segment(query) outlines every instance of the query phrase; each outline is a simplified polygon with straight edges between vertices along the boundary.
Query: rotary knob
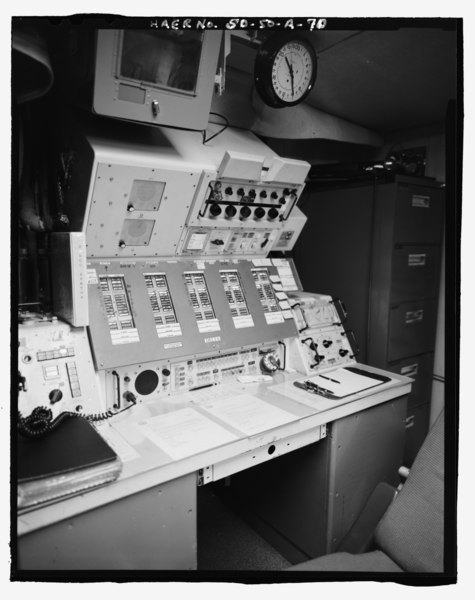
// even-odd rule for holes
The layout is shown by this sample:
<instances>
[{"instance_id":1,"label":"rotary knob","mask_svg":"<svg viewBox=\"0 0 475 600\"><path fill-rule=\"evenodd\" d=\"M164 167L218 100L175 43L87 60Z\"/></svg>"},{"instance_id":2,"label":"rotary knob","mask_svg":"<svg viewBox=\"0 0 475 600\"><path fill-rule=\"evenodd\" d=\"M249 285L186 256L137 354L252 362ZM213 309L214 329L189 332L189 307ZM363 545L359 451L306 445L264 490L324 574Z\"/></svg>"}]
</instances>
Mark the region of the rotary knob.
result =
<instances>
[{"instance_id":1,"label":"rotary knob","mask_svg":"<svg viewBox=\"0 0 475 600\"><path fill-rule=\"evenodd\" d=\"M233 205L228 205L225 210L225 213L226 217L231 218L235 216L237 211L236 207Z\"/></svg>"},{"instance_id":2,"label":"rotary knob","mask_svg":"<svg viewBox=\"0 0 475 600\"><path fill-rule=\"evenodd\" d=\"M254 213L254 217L255 219L259 219L263 218L265 214L265 209L260 206L259 206L255 209Z\"/></svg>"},{"instance_id":3,"label":"rotary knob","mask_svg":"<svg viewBox=\"0 0 475 600\"><path fill-rule=\"evenodd\" d=\"M210 213L212 217L216 217L220 215L222 210L220 206L217 204L211 204L210 209Z\"/></svg>"},{"instance_id":4,"label":"rotary knob","mask_svg":"<svg viewBox=\"0 0 475 600\"><path fill-rule=\"evenodd\" d=\"M243 218L244 219L249 217L251 213L251 209L247 206L243 206L240 211L241 218Z\"/></svg>"},{"instance_id":5,"label":"rotary knob","mask_svg":"<svg viewBox=\"0 0 475 600\"><path fill-rule=\"evenodd\" d=\"M268 218L271 220L275 219L278 215L279 214L278 210L274 207L272 207L271 209L270 207L268 214Z\"/></svg>"},{"instance_id":6,"label":"rotary knob","mask_svg":"<svg viewBox=\"0 0 475 600\"><path fill-rule=\"evenodd\" d=\"M54 404L58 402L62 399L63 395L62 391L58 389L54 389L50 391L49 395L49 399L51 404Z\"/></svg>"}]
</instances>

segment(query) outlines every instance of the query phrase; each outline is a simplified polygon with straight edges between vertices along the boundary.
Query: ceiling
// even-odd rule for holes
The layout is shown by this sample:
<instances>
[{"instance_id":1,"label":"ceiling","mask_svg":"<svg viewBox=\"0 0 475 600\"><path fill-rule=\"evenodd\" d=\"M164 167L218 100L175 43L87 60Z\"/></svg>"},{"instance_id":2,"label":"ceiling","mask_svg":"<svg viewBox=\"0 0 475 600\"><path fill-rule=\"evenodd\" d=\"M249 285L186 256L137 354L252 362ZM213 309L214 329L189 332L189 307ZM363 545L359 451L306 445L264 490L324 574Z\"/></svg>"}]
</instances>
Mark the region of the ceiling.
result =
<instances>
[{"instance_id":1,"label":"ceiling","mask_svg":"<svg viewBox=\"0 0 475 600\"><path fill-rule=\"evenodd\" d=\"M392 30L360 30L302 32L313 43L318 57L318 71L316 85L307 98L307 103L324 112L385 135L400 130L430 126L445 121L447 102L457 96L457 32L436 27L426 28L409 28ZM233 57L231 52L231 65L251 73L258 43L247 45L247 50Z\"/></svg>"}]
</instances>

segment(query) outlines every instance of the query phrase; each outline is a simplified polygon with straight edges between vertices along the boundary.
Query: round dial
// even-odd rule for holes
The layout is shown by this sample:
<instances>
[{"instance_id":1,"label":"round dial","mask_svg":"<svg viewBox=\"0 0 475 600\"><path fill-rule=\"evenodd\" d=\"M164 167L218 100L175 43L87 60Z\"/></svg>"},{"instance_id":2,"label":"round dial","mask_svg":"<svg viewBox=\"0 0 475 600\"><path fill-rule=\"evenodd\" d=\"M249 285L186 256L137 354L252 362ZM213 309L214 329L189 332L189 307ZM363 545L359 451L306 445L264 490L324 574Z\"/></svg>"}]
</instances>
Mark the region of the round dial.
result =
<instances>
[{"instance_id":1,"label":"round dial","mask_svg":"<svg viewBox=\"0 0 475 600\"><path fill-rule=\"evenodd\" d=\"M269 105L275 107L283 107L296 105L306 97L315 83L317 68L317 59L313 47L305 38L278 34L267 39L263 44L256 57L255 70L255 78L256 88L263 100Z\"/></svg>"}]
</instances>

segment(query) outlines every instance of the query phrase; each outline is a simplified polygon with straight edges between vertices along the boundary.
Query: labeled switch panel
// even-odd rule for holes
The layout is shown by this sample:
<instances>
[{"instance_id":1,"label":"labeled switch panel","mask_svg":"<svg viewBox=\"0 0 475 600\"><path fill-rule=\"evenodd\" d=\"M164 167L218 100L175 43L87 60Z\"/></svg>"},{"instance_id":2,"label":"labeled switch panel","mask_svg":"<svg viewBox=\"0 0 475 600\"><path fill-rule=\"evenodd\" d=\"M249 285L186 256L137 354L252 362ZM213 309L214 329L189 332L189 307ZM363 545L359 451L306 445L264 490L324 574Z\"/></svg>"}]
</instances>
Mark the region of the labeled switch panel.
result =
<instances>
[{"instance_id":1,"label":"labeled switch panel","mask_svg":"<svg viewBox=\"0 0 475 600\"><path fill-rule=\"evenodd\" d=\"M153 274L144 274L145 281L155 323L157 334L159 338L173 337L182 335L181 327L177 319L172 300L165 273L155 273Z\"/></svg>"},{"instance_id":2,"label":"labeled switch panel","mask_svg":"<svg viewBox=\"0 0 475 600\"><path fill-rule=\"evenodd\" d=\"M249 310L244 294L241 279L237 270L223 271L220 274L224 289L235 327L238 328L250 327L254 326L254 322Z\"/></svg>"},{"instance_id":3,"label":"labeled switch panel","mask_svg":"<svg viewBox=\"0 0 475 600\"><path fill-rule=\"evenodd\" d=\"M257 347L247 349L209 357L186 360L174 363L171 367L171 392L185 391L194 388L208 385L221 383L238 375L253 375L260 374L259 359L259 352Z\"/></svg>"},{"instance_id":4,"label":"labeled switch panel","mask_svg":"<svg viewBox=\"0 0 475 600\"><path fill-rule=\"evenodd\" d=\"M184 272L184 278L186 287L188 294L198 326L200 332L211 331L215 331L220 329L219 322L216 318L206 282L205 277L203 272Z\"/></svg>"},{"instance_id":5,"label":"labeled switch panel","mask_svg":"<svg viewBox=\"0 0 475 600\"><path fill-rule=\"evenodd\" d=\"M277 231L270 229L231 229L217 228L191 227L186 231L177 251L178 254L191 255L260 255L265 256L272 247L277 236Z\"/></svg>"},{"instance_id":6,"label":"labeled switch panel","mask_svg":"<svg viewBox=\"0 0 475 600\"><path fill-rule=\"evenodd\" d=\"M264 313L280 313L280 309L267 268L251 269L252 274L258 293L261 305L263 307Z\"/></svg>"},{"instance_id":7,"label":"labeled switch panel","mask_svg":"<svg viewBox=\"0 0 475 600\"><path fill-rule=\"evenodd\" d=\"M113 344L128 343L138 341L138 333L133 318L129 300L125 283L125 279L123 275L101 275L99 278L101 291L107 316L108 324Z\"/></svg>"}]
</instances>

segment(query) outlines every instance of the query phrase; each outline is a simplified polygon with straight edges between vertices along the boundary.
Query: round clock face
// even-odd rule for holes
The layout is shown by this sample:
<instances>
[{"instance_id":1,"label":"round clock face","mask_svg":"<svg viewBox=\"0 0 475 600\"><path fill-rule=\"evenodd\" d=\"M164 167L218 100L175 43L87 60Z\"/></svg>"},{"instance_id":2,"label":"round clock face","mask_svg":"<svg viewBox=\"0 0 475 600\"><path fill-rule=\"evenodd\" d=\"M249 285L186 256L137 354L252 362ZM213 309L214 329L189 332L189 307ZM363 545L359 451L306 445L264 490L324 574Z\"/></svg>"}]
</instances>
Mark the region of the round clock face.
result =
<instances>
[{"instance_id":1,"label":"round clock face","mask_svg":"<svg viewBox=\"0 0 475 600\"><path fill-rule=\"evenodd\" d=\"M316 56L313 48L307 40L298 38L285 41L279 38L275 39L270 38L263 46L256 57L255 72L256 87L263 100L271 106L278 107L293 106L302 101L308 94L312 88L316 78Z\"/></svg>"},{"instance_id":2,"label":"round clock face","mask_svg":"<svg viewBox=\"0 0 475 600\"><path fill-rule=\"evenodd\" d=\"M313 71L313 62L309 51L307 47L298 42L289 42L283 46L277 55L272 66L272 83L274 91L278 98L287 103L291 103L301 100L306 94L312 81Z\"/></svg>"}]
</instances>

